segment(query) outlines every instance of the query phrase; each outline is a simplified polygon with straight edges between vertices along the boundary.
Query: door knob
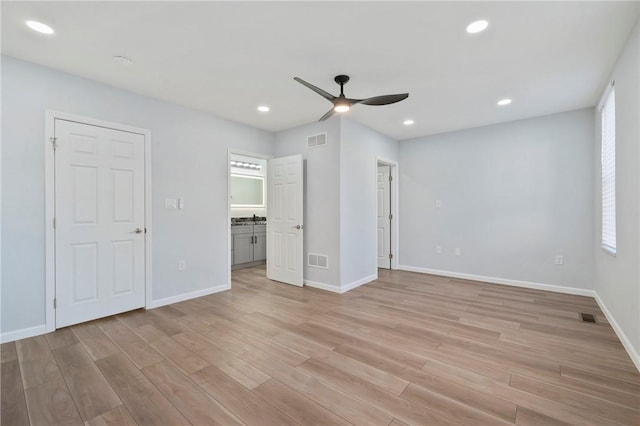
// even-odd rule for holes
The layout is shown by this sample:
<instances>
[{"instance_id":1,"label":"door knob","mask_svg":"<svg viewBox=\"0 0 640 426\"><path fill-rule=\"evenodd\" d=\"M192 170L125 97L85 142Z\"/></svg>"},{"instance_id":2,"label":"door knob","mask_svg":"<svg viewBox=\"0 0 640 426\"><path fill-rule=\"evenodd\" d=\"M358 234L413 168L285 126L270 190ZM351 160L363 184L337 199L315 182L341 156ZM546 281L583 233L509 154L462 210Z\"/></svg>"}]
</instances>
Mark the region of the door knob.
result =
<instances>
[{"instance_id":1,"label":"door knob","mask_svg":"<svg viewBox=\"0 0 640 426\"><path fill-rule=\"evenodd\" d=\"M296 225L291 228L297 229L299 230L303 228L303 226L301 225Z\"/></svg>"},{"instance_id":2,"label":"door knob","mask_svg":"<svg viewBox=\"0 0 640 426\"><path fill-rule=\"evenodd\" d=\"M143 229L139 228L136 228L133 232L137 234L139 234L143 233Z\"/></svg>"}]
</instances>

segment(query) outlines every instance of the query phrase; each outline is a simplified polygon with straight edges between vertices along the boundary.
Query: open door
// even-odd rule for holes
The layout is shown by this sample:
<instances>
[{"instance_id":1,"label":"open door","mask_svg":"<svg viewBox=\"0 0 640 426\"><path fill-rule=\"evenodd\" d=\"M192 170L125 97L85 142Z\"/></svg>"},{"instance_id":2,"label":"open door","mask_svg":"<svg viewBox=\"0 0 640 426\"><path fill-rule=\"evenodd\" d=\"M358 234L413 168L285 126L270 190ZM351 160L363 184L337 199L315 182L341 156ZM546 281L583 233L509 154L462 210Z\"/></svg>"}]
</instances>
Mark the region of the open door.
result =
<instances>
[{"instance_id":1,"label":"open door","mask_svg":"<svg viewBox=\"0 0 640 426\"><path fill-rule=\"evenodd\" d=\"M289 284L303 286L303 168L301 155L287 156L268 160L267 193L267 278Z\"/></svg>"}]
</instances>

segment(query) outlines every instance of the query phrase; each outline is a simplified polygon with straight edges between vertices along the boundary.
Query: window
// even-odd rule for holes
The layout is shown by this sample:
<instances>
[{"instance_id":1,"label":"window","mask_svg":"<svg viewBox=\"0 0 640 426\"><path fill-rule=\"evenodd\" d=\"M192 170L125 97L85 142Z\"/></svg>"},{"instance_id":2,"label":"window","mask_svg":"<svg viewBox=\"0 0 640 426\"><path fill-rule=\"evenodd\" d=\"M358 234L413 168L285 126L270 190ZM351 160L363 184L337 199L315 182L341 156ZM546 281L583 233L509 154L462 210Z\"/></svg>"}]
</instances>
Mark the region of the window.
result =
<instances>
[{"instance_id":1,"label":"window","mask_svg":"<svg viewBox=\"0 0 640 426\"><path fill-rule=\"evenodd\" d=\"M602 189L602 246L605 251L615 255L616 251L616 164L615 153L616 149L615 145L615 90L612 83L609 91L604 96L601 112L601 130L602 134L601 141L601 167Z\"/></svg>"}]
</instances>

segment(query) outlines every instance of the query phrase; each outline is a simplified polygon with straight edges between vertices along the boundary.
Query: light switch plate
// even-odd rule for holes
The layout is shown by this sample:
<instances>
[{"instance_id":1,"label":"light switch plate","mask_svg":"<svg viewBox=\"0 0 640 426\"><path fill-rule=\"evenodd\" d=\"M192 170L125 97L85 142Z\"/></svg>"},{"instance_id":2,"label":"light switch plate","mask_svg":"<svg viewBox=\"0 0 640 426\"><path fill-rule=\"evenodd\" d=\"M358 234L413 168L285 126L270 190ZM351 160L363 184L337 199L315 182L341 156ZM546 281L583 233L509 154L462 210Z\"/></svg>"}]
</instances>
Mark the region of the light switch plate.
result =
<instances>
[{"instance_id":1,"label":"light switch plate","mask_svg":"<svg viewBox=\"0 0 640 426\"><path fill-rule=\"evenodd\" d=\"M177 209L177 201L176 199L172 199L169 198L165 199L165 208L168 209Z\"/></svg>"},{"instance_id":2,"label":"light switch plate","mask_svg":"<svg viewBox=\"0 0 640 426\"><path fill-rule=\"evenodd\" d=\"M440 200L436 200L435 203L435 207L439 209L440 208L442 207L442 201Z\"/></svg>"}]
</instances>

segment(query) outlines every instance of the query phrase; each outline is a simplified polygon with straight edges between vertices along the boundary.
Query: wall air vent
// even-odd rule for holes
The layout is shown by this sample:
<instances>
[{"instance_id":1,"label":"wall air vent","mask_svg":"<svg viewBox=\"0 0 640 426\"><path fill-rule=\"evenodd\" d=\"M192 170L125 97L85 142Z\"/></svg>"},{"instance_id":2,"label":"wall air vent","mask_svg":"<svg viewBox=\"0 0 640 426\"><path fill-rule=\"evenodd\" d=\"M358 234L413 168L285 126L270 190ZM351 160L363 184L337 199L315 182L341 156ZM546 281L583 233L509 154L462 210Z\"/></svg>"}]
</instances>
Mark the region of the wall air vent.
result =
<instances>
[{"instance_id":1,"label":"wall air vent","mask_svg":"<svg viewBox=\"0 0 640 426\"><path fill-rule=\"evenodd\" d=\"M308 136L307 141L307 147L310 148L314 148L322 146L327 145L327 134L325 133L322 133L314 135Z\"/></svg>"},{"instance_id":2,"label":"wall air vent","mask_svg":"<svg viewBox=\"0 0 640 426\"><path fill-rule=\"evenodd\" d=\"M319 268L328 269L328 256L319 254L315 254L309 253L308 256L308 266Z\"/></svg>"}]
</instances>

